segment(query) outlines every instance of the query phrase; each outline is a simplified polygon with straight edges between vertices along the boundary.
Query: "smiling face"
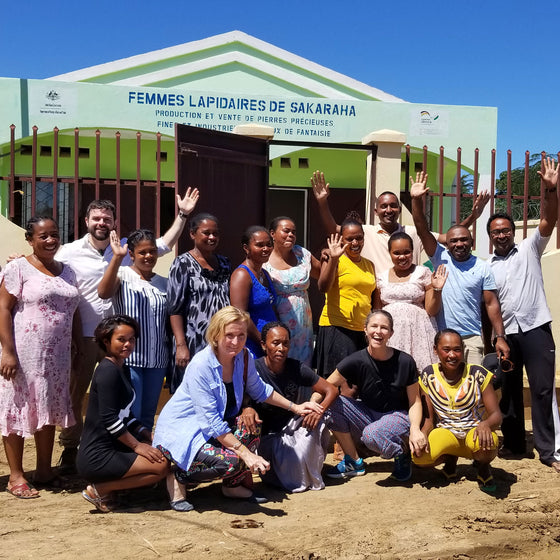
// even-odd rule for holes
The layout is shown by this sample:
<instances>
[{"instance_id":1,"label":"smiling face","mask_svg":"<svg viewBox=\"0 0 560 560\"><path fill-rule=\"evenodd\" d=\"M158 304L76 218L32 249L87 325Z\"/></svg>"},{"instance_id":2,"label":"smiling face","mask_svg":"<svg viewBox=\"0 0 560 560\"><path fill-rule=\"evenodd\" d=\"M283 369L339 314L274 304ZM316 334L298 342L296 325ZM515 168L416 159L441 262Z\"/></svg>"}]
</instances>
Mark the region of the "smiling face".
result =
<instances>
[{"instance_id":1,"label":"smiling face","mask_svg":"<svg viewBox=\"0 0 560 560\"><path fill-rule=\"evenodd\" d=\"M33 224L33 233L31 237L27 239L33 249L33 253L41 260L53 260L56 253L60 246L60 238L58 226L53 220L46 219Z\"/></svg>"},{"instance_id":2,"label":"smiling face","mask_svg":"<svg viewBox=\"0 0 560 560\"><path fill-rule=\"evenodd\" d=\"M113 358L117 363L122 364L126 358L128 358L135 348L136 337L134 329L130 325L121 324L116 327L113 332L111 338L105 341L106 351L107 356Z\"/></svg>"},{"instance_id":3,"label":"smiling face","mask_svg":"<svg viewBox=\"0 0 560 560\"><path fill-rule=\"evenodd\" d=\"M471 255L473 240L470 231L465 227L461 226L457 226L449 229L446 235L446 241L448 249L454 259L458 261L465 261L469 259Z\"/></svg>"},{"instance_id":4,"label":"smiling face","mask_svg":"<svg viewBox=\"0 0 560 560\"><path fill-rule=\"evenodd\" d=\"M397 272L406 272L412 267L413 251L410 241L407 239L396 239L391 242L389 251L394 267Z\"/></svg>"},{"instance_id":5,"label":"smiling face","mask_svg":"<svg viewBox=\"0 0 560 560\"><path fill-rule=\"evenodd\" d=\"M395 194L382 194L377 200L375 211L378 217L380 226L387 231L392 232L396 227L400 213L400 204Z\"/></svg>"},{"instance_id":6,"label":"smiling face","mask_svg":"<svg viewBox=\"0 0 560 560\"><path fill-rule=\"evenodd\" d=\"M220 363L230 362L244 347L247 337L247 324L241 321L234 321L225 326L222 336L217 340L216 349L216 354Z\"/></svg>"},{"instance_id":7,"label":"smiling face","mask_svg":"<svg viewBox=\"0 0 560 560\"><path fill-rule=\"evenodd\" d=\"M444 333L440 337L436 346L434 347L440 363L440 367L446 376L452 378L461 369L464 358L464 351L462 339L458 334L450 333Z\"/></svg>"},{"instance_id":8,"label":"smiling face","mask_svg":"<svg viewBox=\"0 0 560 560\"><path fill-rule=\"evenodd\" d=\"M275 247L280 248L292 249L296 241L296 225L290 220L285 220L279 221L275 230L270 230Z\"/></svg>"},{"instance_id":9,"label":"smiling face","mask_svg":"<svg viewBox=\"0 0 560 560\"><path fill-rule=\"evenodd\" d=\"M368 320L365 329L364 329L370 350L372 350L386 347L389 340L393 333L393 330L390 319L383 313L372 313Z\"/></svg>"},{"instance_id":10,"label":"smiling face","mask_svg":"<svg viewBox=\"0 0 560 560\"><path fill-rule=\"evenodd\" d=\"M109 210L105 209L91 209L85 220L88 233L95 239L99 241L104 241L109 239L109 235L111 230L115 229L115 222L113 213Z\"/></svg>"},{"instance_id":11,"label":"smiling face","mask_svg":"<svg viewBox=\"0 0 560 560\"><path fill-rule=\"evenodd\" d=\"M359 261L361 257L361 253L364 243L364 237L363 228L357 224L348 224L341 230L342 240L347 246L345 251L347 256L354 261Z\"/></svg>"},{"instance_id":12,"label":"smiling face","mask_svg":"<svg viewBox=\"0 0 560 560\"><path fill-rule=\"evenodd\" d=\"M157 263L158 253L156 244L150 240L142 240L137 243L133 251L129 251L130 256L133 263L133 267L144 273L151 273L156 263Z\"/></svg>"},{"instance_id":13,"label":"smiling face","mask_svg":"<svg viewBox=\"0 0 560 560\"><path fill-rule=\"evenodd\" d=\"M200 223L196 231L189 234L194 243L194 245L202 254L216 251L219 242L220 236L218 225L214 220L204 219Z\"/></svg>"},{"instance_id":14,"label":"smiling face","mask_svg":"<svg viewBox=\"0 0 560 560\"><path fill-rule=\"evenodd\" d=\"M505 256L510 252L514 245L514 231L511 222L505 218L496 218L491 223L489 228L491 241L494 247L496 254L500 256Z\"/></svg>"},{"instance_id":15,"label":"smiling face","mask_svg":"<svg viewBox=\"0 0 560 560\"><path fill-rule=\"evenodd\" d=\"M247 256L247 259L260 266L268 261L273 248L273 243L270 235L267 231L263 230L254 233L251 237L248 244L245 244L243 247Z\"/></svg>"},{"instance_id":16,"label":"smiling face","mask_svg":"<svg viewBox=\"0 0 560 560\"><path fill-rule=\"evenodd\" d=\"M290 338L289 334L285 328L280 326L270 328L266 334L266 341L262 345L269 367L275 371L281 370L288 356L290 345Z\"/></svg>"}]
</instances>

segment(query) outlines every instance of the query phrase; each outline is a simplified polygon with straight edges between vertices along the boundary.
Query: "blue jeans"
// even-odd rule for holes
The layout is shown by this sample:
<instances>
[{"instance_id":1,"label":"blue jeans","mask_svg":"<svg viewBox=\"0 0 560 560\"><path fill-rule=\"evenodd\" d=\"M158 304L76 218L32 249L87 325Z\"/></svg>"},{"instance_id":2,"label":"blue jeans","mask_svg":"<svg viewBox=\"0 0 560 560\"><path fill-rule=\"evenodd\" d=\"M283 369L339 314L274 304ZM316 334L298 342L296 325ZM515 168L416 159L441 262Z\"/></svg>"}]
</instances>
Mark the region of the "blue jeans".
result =
<instances>
[{"instance_id":1,"label":"blue jeans","mask_svg":"<svg viewBox=\"0 0 560 560\"><path fill-rule=\"evenodd\" d=\"M130 367L131 377L131 382L135 392L136 397L132 406L132 413L135 418L140 421L142 425L152 431L158 402L167 368L154 368Z\"/></svg>"}]
</instances>

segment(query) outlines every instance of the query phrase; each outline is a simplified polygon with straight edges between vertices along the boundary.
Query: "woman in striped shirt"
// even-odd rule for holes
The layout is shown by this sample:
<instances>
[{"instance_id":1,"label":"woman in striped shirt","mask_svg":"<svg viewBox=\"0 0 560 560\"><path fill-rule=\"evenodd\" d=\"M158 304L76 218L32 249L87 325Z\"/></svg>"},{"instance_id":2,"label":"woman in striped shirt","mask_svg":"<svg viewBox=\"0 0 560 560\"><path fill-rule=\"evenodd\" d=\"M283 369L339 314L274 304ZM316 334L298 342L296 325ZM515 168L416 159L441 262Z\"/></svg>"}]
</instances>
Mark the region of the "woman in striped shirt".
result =
<instances>
[{"instance_id":1,"label":"woman in striped shirt","mask_svg":"<svg viewBox=\"0 0 560 560\"><path fill-rule=\"evenodd\" d=\"M167 279L152 272L158 258L155 236L151 230L139 229L128 235L128 244L121 247L118 235L113 230L110 235L113 257L98 287L98 295L104 299L114 297L115 312L131 316L138 321L142 334L126 363L130 368L132 385L135 392L135 399L132 409L133 414L150 432L153 428L154 418L164 378L170 363L170 349L168 331L168 318L166 302ZM133 265L121 267L121 263L128 251Z\"/></svg>"}]
</instances>

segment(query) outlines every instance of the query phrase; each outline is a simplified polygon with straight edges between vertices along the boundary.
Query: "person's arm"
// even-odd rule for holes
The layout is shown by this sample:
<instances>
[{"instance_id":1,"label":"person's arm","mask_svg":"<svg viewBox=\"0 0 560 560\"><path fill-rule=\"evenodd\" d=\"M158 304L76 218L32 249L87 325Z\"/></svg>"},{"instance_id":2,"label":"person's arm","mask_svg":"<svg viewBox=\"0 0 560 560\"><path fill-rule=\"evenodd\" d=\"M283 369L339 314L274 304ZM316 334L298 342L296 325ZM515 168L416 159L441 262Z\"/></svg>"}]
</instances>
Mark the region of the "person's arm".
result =
<instances>
[{"instance_id":1,"label":"person's arm","mask_svg":"<svg viewBox=\"0 0 560 560\"><path fill-rule=\"evenodd\" d=\"M337 274L339 258L344 252L348 244L344 244L342 238L339 234L332 234L327 239L329 254L328 259L323 261L321 264L321 270L318 282L318 289L324 293L328 292L335 280Z\"/></svg>"},{"instance_id":2,"label":"person's arm","mask_svg":"<svg viewBox=\"0 0 560 560\"><path fill-rule=\"evenodd\" d=\"M502 415L500 410L496 393L490 381L482 393L482 399L487 415L485 419L479 423L475 430L474 437L475 442L478 439L481 450L491 450L494 446L492 431L497 429L501 425L502 419Z\"/></svg>"},{"instance_id":3,"label":"person's arm","mask_svg":"<svg viewBox=\"0 0 560 560\"><path fill-rule=\"evenodd\" d=\"M297 404L287 399L276 391L273 391L268 398L263 401L266 403L278 407L302 416L306 416L308 414L313 412L322 414L324 411L324 407L319 403L312 401L308 401L301 404Z\"/></svg>"},{"instance_id":4,"label":"person's arm","mask_svg":"<svg viewBox=\"0 0 560 560\"><path fill-rule=\"evenodd\" d=\"M412 453L417 456L421 455L427 450L428 442L426 437L421 428L423 416L422 411L422 405L420 397L420 391L418 382L406 387L407 395L409 403L409 411L410 427L409 444L411 452Z\"/></svg>"},{"instance_id":5,"label":"person's arm","mask_svg":"<svg viewBox=\"0 0 560 560\"><path fill-rule=\"evenodd\" d=\"M310 276L316 280L318 280L320 276L321 268L321 263L317 258L312 255L311 256L311 267Z\"/></svg>"},{"instance_id":6,"label":"person's arm","mask_svg":"<svg viewBox=\"0 0 560 560\"><path fill-rule=\"evenodd\" d=\"M97 291L100 298L105 299L111 298L116 292L120 284L120 281L118 277L118 272L122 262L128 251L128 245L120 246L120 240L115 230L110 231L110 240L111 248L113 252L113 256L98 286Z\"/></svg>"},{"instance_id":7,"label":"person's arm","mask_svg":"<svg viewBox=\"0 0 560 560\"><path fill-rule=\"evenodd\" d=\"M340 231L340 227L336 222L330 210L328 199L330 192L330 186L325 180L324 173L315 170L311 179L311 183L314 195L319 207L320 216L324 227L327 231L328 234L339 233Z\"/></svg>"},{"instance_id":8,"label":"person's arm","mask_svg":"<svg viewBox=\"0 0 560 560\"><path fill-rule=\"evenodd\" d=\"M425 296L425 308L428 315L432 317L438 314L441 309L442 301L442 291L449 273L446 270L445 265L441 265L431 274L431 285L426 287Z\"/></svg>"},{"instance_id":9,"label":"person's arm","mask_svg":"<svg viewBox=\"0 0 560 560\"><path fill-rule=\"evenodd\" d=\"M559 166L550 158L545 158L542 163L542 170L537 171L542 180L542 186L544 189L544 203L541 209L541 217L539 225L539 231L542 237L549 237L552 233L558 217L558 195L557 190L558 186Z\"/></svg>"},{"instance_id":10,"label":"person's arm","mask_svg":"<svg viewBox=\"0 0 560 560\"><path fill-rule=\"evenodd\" d=\"M253 453L239 440L235 436L232 432L228 432L228 433L215 437L223 446L237 454L237 455L246 465L249 469L251 473L258 473L263 474L270 469L270 463L263 458Z\"/></svg>"},{"instance_id":11,"label":"person's arm","mask_svg":"<svg viewBox=\"0 0 560 560\"><path fill-rule=\"evenodd\" d=\"M18 362L13 335L13 324L12 311L18 299L8 292L5 286L5 280L0 285L0 342L2 349L2 353L0 363L0 375L7 380L13 379L17 372L18 366Z\"/></svg>"},{"instance_id":12,"label":"person's arm","mask_svg":"<svg viewBox=\"0 0 560 560\"><path fill-rule=\"evenodd\" d=\"M412 200L412 214L417 233L428 256L431 257L435 254L437 246L437 241L429 229L424 209L425 201L425 196L429 189L426 185L428 176L425 172L417 172L415 181L410 177L411 188L410 186L410 193Z\"/></svg>"},{"instance_id":13,"label":"person's arm","mask_svg":"<svg viewBox=\"0 0 560 560\"><path fill-rule=\"evenodd\" d=\"M184 197L182 198L177 194L177 206L179 211L174 221L171 226L162 237L162 240L169 249L173 248L182 233L188 217L195 207L199 198L199 192L197 188L192 189L188 187Z\"/></svg>"},{"instance_id":14,"label":"person's arm","mask_svg":"<svg viewBox=\"0 0 560 560\"><path fill-rule=\"evenodd\" d=\"M495 349L498 356L503 356L509 359L510 350L505 338L505 334L499 301L494 290L483 290L483 298L487 313L493 329L496 340Z\"/></svg>"},{"instance_id":15,"label":"person's arm","mask_svg":"<svg viewBox=\"0 0 560 560\"><path fill-rule=\"evenodd\" d=\"M324 413L330 406L338 396L338 391L336 387L324 379L319 377L316 383L312 386L313 394L310 401L315 402L320 402L323 408L322 413L312 412L304 417L302 424L305 427L310 430L315 429L319 423ZM320 400L316 399L319 395Z\"/></svg>"},{"instance_id":16,"label":"person's arm","mask_svg":"<svg viewBox=\"0 0 560 560\"><path fill-rule=\"evenodd\" d=\"M252 288L252 281L248 272L243 268L236 268L232 274L230 280L230 301L231 305L243 311L248 311L250 296ZM260 343L260 334L256 326L251 319L248 326L248 336L259 345Z\"/></svg>"},{"instance_id":17,"label":"person's arm","mask_svg":"<svg viewBox=\"0 0 560 560\"><path fill-rule=\"evenodd\" d=\"M473 203L472 209L470 214L459 224L461 225L470 228L482 214L484 210L490 199L490 192L486 190L479 192Z\"/></svg>"}]
</instances>

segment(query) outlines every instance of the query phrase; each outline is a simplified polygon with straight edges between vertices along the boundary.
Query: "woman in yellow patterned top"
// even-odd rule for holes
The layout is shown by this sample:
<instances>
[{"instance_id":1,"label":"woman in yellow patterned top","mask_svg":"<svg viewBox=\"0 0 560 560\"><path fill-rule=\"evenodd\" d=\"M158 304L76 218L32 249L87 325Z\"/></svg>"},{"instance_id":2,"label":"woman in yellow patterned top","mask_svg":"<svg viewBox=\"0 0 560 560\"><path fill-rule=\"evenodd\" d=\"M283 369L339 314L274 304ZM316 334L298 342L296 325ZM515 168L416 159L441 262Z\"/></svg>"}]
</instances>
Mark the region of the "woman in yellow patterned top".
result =
<instances>
[{"instance_id":1,"label":"woman in yellow patterned top","mask_svg":"<svg viewBox=\"0 0 560 560\"><path fill-rule=\"evenodd\" d=\"M366 347L367 343L364 334L365 321L372 308L372 295L376 287L376 281L373 263L360 255L365 241L362 224L354 218L348 218L340 225L340 235L334 234L328 238L328 258L323 258L318 284L319 290L325 294L325 303L319 321L319 327L317 339L317 373L323 377L327 377L333 372L340 361L349 355Z\"/></svg>"},{"instance_id":2,"label":"woman in yellow patterned top","mask_svg":"<svg viewBox=\"0 0 560 560\"><path fill-rule=\"evenodd\" d=\"M496 490L489 463L497 456L498 440L495 430L500 426L502 418L497 399L492 383L493 374L481 366L465 363L463 342L460 334L450 328L438 332L435 338L435 350L440 362L424 368L419 379L419 385L427 406L428 416L421 430L428 439L426 446L412 457L415 464L421 466L433 466L444 462L443 473L449 481L457 477L456 471L457 459L461 457L476 461L478 470L477 479L483 491L492 492Z\"/></svg>"}]
</instances>

